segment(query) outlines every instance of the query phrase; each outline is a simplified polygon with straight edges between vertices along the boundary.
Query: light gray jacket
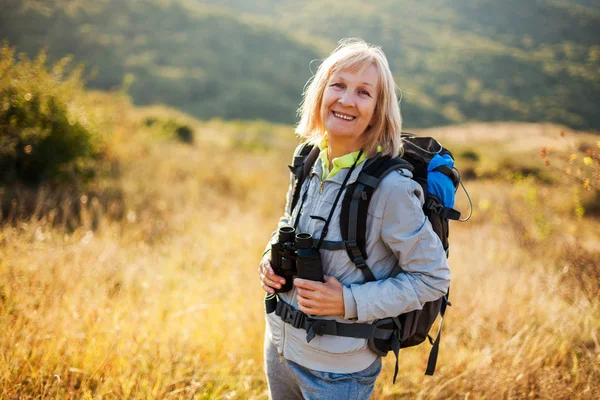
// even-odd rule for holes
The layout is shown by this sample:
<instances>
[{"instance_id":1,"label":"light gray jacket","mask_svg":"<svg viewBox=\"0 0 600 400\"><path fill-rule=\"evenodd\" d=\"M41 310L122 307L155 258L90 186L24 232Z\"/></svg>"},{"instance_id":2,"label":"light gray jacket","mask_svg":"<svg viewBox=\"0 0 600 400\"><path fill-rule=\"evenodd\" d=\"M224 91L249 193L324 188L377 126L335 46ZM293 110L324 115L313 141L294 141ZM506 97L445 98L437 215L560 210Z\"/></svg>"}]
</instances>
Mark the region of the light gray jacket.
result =
<instances>
[{"instance_id":1,"label":"light gray jacket","mask_svg":"<svg viewBox=\"0 0 600 400\"><path fill-rule=\"evenodd\" d=\"M435 300L447 292L450 280L450 272L441 242L422 211L423 195L420 185L411 179L411 173L405 169L389 173L381 182L373 194L368 211L366 246L368 256L367 263L378 281L366 282L363 274L350 259L345 250L329 251L320 249L324 273L335 277L344 285L343 292L346 315L335 317L320 317L344 323L369 322L422 308L424 303ZM316 337L308 344L306 340L306 331L285 323L274 313L266 315L267 325L266 333L283 357L313 370L337 373L353 373L367 368L378 356L368 348L365 339L325 335ZM343 169L334 176L321 183L323 166L319 157L303 185L301 194L308 188L307 198L301 213L297 232L304 232L320 238L324 222L309 216L328 217L337 194L349 169ZM339 223L341 198L332 217L326 240L342 241ZM296 288L279 295L280 299L297 309ZM279 222L279 226L291 225L297 217L298 205L292 216L287 211ZM356 167L348 181L348 185L354 182L366 162L362 162ZM288 209L292 191L288 191L286 211Z\"/></svg>"}]
</instances>

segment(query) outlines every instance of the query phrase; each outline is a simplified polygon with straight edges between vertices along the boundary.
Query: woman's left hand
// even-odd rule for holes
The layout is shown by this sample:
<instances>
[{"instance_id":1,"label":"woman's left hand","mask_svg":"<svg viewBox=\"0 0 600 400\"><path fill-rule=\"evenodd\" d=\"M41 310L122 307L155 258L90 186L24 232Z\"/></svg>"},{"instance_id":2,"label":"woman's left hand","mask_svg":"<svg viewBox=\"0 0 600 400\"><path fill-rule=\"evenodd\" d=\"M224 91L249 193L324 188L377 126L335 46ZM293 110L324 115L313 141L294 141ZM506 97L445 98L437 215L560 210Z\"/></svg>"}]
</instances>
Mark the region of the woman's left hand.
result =
<instances>
[{"instance_id":1,"label":"woman's left hand","mask_svg":"<svg viewBox=\"0 0 600 400\"><path fill-rule=\"evenodd\" d=\"M343 286L335 277L324 275L325 282L312 281L298 278L294 279L294 284L297 289L297 299L299 309L306 314L324 316L343 316L345 312L343 296Z\"/></svg>"}]
</instances>

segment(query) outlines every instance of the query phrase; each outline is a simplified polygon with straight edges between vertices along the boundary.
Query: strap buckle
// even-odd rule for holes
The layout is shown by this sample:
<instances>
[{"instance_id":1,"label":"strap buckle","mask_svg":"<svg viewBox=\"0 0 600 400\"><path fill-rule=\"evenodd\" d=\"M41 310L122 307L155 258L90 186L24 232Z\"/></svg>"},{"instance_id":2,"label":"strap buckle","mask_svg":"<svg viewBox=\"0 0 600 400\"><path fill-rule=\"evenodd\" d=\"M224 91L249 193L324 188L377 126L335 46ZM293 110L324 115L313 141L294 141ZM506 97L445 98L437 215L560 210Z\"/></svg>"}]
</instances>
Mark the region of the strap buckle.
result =
<instances>
[{"instance_id":1,"label":"strap buckle","mask_svg":"<svg viewBox=\"0 0 600 400\"><path fill-rule=\"evenodd\" d=\"M330 335L337 335L337 322L334 320L327 320L308 318L307 321L307 331L310 330L315 334L321 336L325 334Z\"/></svg>"},{"instance_id":2,"label":"strap buckle","mask_svg":"<svg viewBox=\"0 0 600 400\"><path fill-rule=\"evenodd\" d=\"M365 260L363 257L359 247L356 240L346 240L345 244L347 251L350 253L351 259L359 269L364 269L367 265Z\"/></svg>"},{"instance_id":3,"label":"strap buckle","mask_svg":"<svg viewBox=\"0 0 600 400\"><path fill-rule=\"evenodd\" d=\"M359 257L361 257L361 253L360 249L356 240L346 240L345 243L346 250L350 253L351 257L353 260Z\"/></svg>"},{"instance_id":4,"label":"strap buckle","mask_svg":"<svg viewBox=\"0 0 600 400\"><path fill-rule=\"evenodd\" d=\"M443 212L444 208L445 208L444 205L438 202L431 198L427 199L427 203L426 208L439 215Z\"/></svg>"},{"instance_id":5,"label":"strap buckle","mask_svg":"<svg viewBox=\"0 0 600 400\"><path fill-rule=\"evenodd\" d=\"M293 317L292 321L290 323L294 328L299 329L304 329L305 327L305 321L306 319L305 314L297 310L296 311L292 311Z\"/></svg>"},{"instance_id":6,"label":"strap buckle","mask_svg":"<svg viewBox=\"0 0 600 400\"><path fill-rule=\"evenodd\" d=\"M365 260L362 256L358 256L353 260L357 268L361 269L361 270L367 267L366 261Z\"/></svg>"},{"instance_id":7,"label":"strap buckle","mask_svg":"<svg viewBox=\"0 0 600 400\"><path fill-rule=\"evenodd\" d=\"M292 325L295 329L305 329L305 324L306 318L305 314L298 310L295 310L291 307L283 302L277 302L276 313L285 323Z\"/></svg>"}]
</instances>

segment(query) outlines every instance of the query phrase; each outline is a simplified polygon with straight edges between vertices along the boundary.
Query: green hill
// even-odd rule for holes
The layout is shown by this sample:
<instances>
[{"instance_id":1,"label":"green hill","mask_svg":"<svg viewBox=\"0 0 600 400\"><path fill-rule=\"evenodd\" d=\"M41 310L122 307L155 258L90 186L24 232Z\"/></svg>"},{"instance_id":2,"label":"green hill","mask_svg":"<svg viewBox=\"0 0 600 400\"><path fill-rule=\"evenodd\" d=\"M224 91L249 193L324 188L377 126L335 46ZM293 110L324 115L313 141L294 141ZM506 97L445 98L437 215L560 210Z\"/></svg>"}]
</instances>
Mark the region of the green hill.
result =
<instances>
[{"instance_id":1,"label":"green hill","mask_svg":"<svg viewBox=\"0 0 600 400\"><path fill-rule=\"evenodd\" d=\"M600 14L597 6L585 7L586 1L553 1L547 0L527 1L457 0L450 2L439 0L380 0L366 4L357 0L342 2L327 0L305 4L289 0L264 0L251 10L243 0L209 1L196 2L209 3L275 20L283 27L330 40L329 50L340 37L360 37L382 46L388 55L404 97L403 112L410 126L427 126L476 120L485 121L504 120L551 121L582 129L599 129L600 118L595 105L600 102Z\"/></svg>"},{"instance_id":2,"label":"green hill","mask_svg":"<svg viewBox=\"0 0 600 400\"><path fill-rule=\"evenodd\" d=\"M408 127L422 127L477 121L515 120L556 122L578 129L600 129L600 117L595 105L600 103L600 8L593 1L509 0L502 2L487 0L377 0L367 4L357 0L308 2L265 0L248 1L151 0L140 2L117 0L90 1L84 0L23 1L9 0L0 14L0 36L30 55L36 54L42 46L47 45L51 56L57 57L70 53L99 72L89 82L89 86L107 89L126 83L136 104L164 103L203 118L212 117L251 119L260 118L280 122L293 123L304 83L310 75L309 63L326 55L341 37L360 37L382 46L388 55L403 96L402 110Z\"/></svg>"},{"instance_id":3,"label":"green hill","mask_svg":"<svg viewBox=\"0 0 600 400\"><path fill-rule=\"evenodd\" d=\"M97 73L88 80L91 87L109 89L126 84L131 95L137 104L166 103L203 118L217 116L229 119L258 117L274 121L289 122L293 120L304 82L310 77L309 61L319 56L314 50L297 42L280 31L261 24L247 24L229 14L205 7L190 9L177 2L108 0L96 1L43 1L10 1L0 15L0 37L5 38L19 50L34 56L43 46L47 46L49 55L58 58L65 54L73 54L76 60L94 68Z\"/></svg>"}]
</instances>

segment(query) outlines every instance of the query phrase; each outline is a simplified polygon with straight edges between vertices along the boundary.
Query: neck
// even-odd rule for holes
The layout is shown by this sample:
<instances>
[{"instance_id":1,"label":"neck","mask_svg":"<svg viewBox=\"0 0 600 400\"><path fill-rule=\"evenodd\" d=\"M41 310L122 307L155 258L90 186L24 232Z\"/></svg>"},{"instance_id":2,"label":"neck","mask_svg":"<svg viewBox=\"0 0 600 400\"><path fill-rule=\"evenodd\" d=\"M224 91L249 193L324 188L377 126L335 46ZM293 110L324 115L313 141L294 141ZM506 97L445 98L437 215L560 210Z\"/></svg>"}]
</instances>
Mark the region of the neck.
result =
<instances>
[{"instance_id":1,"label":"neck","mask_svg":"<svg viewBox=\"0 0 600 400\"><path fill-rule=\"evenodd\" d=\"M333 158L337 158L349 153L360 150L360 148L356 140L351 141L347 141L333 140L330 136L328 139L328 159L331 166Z\"/></svg>"}]
</instances>

